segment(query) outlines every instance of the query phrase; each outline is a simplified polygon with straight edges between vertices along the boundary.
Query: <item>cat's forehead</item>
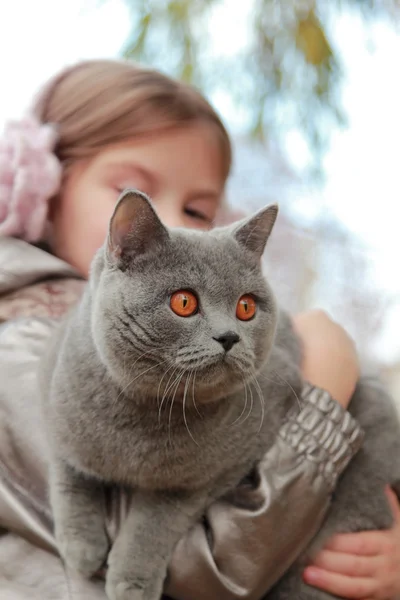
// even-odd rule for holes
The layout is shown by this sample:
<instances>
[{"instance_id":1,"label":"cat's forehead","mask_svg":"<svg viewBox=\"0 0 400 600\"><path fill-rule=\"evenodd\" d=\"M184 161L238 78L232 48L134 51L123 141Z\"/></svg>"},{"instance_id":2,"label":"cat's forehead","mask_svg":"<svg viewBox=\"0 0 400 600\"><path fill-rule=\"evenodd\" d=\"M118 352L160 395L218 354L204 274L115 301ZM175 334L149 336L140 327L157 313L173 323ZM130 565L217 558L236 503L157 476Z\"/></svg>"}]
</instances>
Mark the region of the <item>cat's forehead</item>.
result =
<instances>
[{"instance_id":1,"label":"cat's forehead","mask_svg":"<svg viewBox=\"0 0 400 600\"><path fill-rule=\"evenodd\" d=\"M218 232L211 231L209 232L190 230L177 230L171 232L171 241L169 251L169 255L182 264L187 263L192 264L196 263L205 265L212 266L217 270L227 266L235 268L249 264L249 255L238 244L231 235L218 235Z\"/></svg>"},{"instance_id":2,"label":"cat's forehead","mask_svg":"<svg viewBox=\"0 0 400 600\"><path fill-rule=\"evenodd\" d=\"M205 288L221 288L221 290L232 290L242 285L252 285L263 280L259 266L252 256L238 245L231 235L222 235L212 232L182 231L173 231L171 237L171 242L168 248L160 257L159 269L163 271L165 278L195 286L199 285Z\"/></svg>"}]
</instances>

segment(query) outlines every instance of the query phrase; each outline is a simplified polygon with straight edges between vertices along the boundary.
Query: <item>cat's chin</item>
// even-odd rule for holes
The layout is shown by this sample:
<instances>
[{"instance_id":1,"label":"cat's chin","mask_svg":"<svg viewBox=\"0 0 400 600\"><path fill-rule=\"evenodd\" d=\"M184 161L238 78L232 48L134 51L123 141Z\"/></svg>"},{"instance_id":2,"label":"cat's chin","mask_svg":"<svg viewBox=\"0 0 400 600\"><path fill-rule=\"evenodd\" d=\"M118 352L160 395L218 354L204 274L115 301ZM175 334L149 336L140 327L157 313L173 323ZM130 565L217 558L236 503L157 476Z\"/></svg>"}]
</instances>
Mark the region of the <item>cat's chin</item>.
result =
<instances>
[{"instance_id":1,"label":"cat's chin","mask_svg":"<svg viewBox=\"0 0 400 600\"><path fill-rule=\"evenodd\" d=\"M217 390L223 391L222 395L228 395L232 392L236 391L238 387L242 387L244 378L243 374L234 363L229 363L225 360L221 360L210 364L198 367L195 371L196 373L195 384L197 391L217 392Z\"/></svg>"},{"instance_id":2,"label":"cat's chin","mask_svg":"<svg viewBox=\"0 0 400 600\"><path fill-rule=\"evenodd\" d=\"M217 359L213 358L213 359L204 360L196 364L192 364L190 370L191 371L196 373L196 379L205 379L217 376L217 377L230 375L233 370L233 364L228 361L223 357L218 357Z\"/></svg>"}]
</instances>

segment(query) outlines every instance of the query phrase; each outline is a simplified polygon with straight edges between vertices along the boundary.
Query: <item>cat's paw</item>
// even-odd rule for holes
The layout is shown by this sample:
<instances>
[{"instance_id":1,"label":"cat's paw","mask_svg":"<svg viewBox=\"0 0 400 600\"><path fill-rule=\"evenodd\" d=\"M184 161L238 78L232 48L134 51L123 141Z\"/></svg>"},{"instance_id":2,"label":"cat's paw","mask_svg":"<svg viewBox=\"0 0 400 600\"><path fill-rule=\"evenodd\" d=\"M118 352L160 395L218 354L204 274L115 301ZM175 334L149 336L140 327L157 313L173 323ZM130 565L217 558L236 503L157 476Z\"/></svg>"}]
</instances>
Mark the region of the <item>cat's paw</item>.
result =
<instances>
[{"instance_id":1,"label":"cat's paw","mask_svg":"<svg viewBox=\"0 0 400 600\"><path fill-rule=\"evenodd\" d=\"M85 577L89 578L98 572L104 564L107 558L109 547L109 542L107 537L105 531L99 531L96 535L92 535L90 540L78 535L72 537L58 536L58 545L60 553L66 564L69 568L80 573Z\"/></svg>"}]
</instances>

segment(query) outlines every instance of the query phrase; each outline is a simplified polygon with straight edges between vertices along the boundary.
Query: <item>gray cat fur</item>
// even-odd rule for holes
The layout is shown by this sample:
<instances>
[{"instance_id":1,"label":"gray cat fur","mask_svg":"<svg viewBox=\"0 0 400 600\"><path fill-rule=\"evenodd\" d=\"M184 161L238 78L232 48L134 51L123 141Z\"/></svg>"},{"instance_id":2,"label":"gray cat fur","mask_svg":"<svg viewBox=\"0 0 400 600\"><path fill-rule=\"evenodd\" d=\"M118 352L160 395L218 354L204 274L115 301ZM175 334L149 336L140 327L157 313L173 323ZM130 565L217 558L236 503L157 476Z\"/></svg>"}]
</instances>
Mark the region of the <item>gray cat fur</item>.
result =
<instances>
[{"instance_id":1,"label":"gray cat fur","mask_svg":"<svg viewBox=\"0 0 400 600\"><path fill-rule=\"evenodd\" d=\"M108 553L107 594L111 600L159 600L173 547L212 501L233 489L270 448L288 410L295 404L303 386L299 368L301 351L287 315L279 309L261 270L260 259L275 220L278 208L271 206L240 224L205 233L178 229L167 230L160 222L147 196L130 190L122 196L114 212L107 240L95 257L84 297L59 329L42 368L41 381L48 436L52 454L50 478L50 495L59 547L66 564L90 577L104 564ZM400 432L392 407L374 387L359 385L350 409L367 431L366 443L341 480L327 521L313 548L318 547L330 532L387 527L391 521L382 485L398 478L397 469L388 468L394 456L400 456ZM104 526L104 485L120 484L134 489L132 508L126 523L110 550ZM323 599L329 597L302 584L299 570L307 557L303 557L265 598ZM199 298L200 312L186 319L175 315L168 304L171 294L180 289L194 290ZM259 306L254 319L243 323L235 317L236 302L244 293L253 293ZM241 340L227 353L215 339L228 331L239 334Z\"/></svg>"}]
</instances>

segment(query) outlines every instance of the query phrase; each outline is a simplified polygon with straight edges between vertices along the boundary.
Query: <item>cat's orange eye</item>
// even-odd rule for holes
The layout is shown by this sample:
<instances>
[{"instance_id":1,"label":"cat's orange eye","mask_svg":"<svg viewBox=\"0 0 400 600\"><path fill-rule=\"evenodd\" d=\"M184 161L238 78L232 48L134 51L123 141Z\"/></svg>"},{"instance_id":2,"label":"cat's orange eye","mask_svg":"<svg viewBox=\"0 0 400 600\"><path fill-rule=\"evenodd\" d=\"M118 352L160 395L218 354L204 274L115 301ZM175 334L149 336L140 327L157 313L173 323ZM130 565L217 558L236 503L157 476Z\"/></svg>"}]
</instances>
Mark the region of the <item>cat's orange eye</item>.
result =
<instances>
[{"instance_id":1,"label":"cat's orange eye","mask_svg":"<svg viewBox=\"0 0 400 600\"><path fill-rule=\"evenodd\" d=\"M197 312L198 308L198 301L196 297L192 292L185 290L180 290L171 295L170 304L172 310L178 315L182 317L189 317L193 315Z\"/></svg>"},{"instance_id":2,"label":"cat's orange eye","mask_svg":"<svg viewBox=\"0 0 400 600\"><path fill-rule=\"evenodd\" d=\"M253 296L249 295L243 295L239 300L237 304L236 313L237 318L243 321L247 321L253 318L256 312L256 302Z\"/></svg>"}]
</instances>

